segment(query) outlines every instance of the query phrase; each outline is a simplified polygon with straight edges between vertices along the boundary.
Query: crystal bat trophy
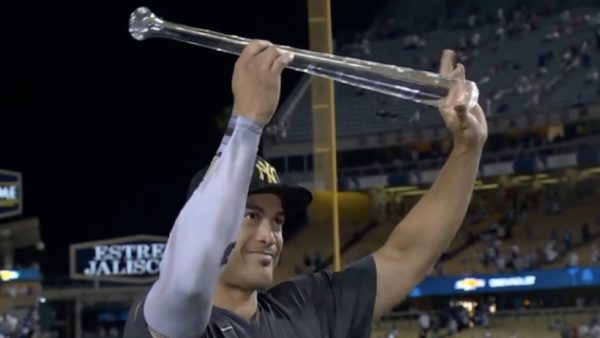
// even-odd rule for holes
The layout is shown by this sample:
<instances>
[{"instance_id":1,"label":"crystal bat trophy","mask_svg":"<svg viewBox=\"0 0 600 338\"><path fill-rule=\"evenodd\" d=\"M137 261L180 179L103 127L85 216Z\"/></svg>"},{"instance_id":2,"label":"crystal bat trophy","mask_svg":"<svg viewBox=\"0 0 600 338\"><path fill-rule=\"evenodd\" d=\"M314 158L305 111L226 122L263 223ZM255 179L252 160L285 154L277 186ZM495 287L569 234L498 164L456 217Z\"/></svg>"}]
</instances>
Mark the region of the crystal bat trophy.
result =
<instances>
[{"instance_id":1,"label":"crystal bat trophy","mask_svg":"<svg viewBox=\"0 0 600 338\"><path fill-rule=\"evenodd\" d=\"M439 107L452 88L460 88L464 97L460 100L465 103L469 109L476 105L478 100L478 89L475 83L467 80L450 79L436 73L352 58L294 48L286 46L277 46L280 50L292 53L293 58L286 68L333 80L349 85L419 103ZM239 55L251 39L188 26L167 21L157 16L145 7L140 7L130 14L129 31L133 38L140 41L150 38L164 38L200 46L218 51Z\"/></svg>"}]
</instances>

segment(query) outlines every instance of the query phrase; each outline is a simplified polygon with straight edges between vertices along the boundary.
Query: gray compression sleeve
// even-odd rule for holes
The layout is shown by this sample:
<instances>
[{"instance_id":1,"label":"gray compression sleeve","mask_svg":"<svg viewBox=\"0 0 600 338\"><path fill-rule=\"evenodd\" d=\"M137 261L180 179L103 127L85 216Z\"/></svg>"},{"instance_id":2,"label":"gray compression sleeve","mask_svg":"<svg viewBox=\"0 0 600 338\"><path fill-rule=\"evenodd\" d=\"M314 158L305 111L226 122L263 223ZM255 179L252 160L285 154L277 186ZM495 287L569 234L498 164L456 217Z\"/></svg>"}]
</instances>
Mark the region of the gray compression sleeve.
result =
<instances>
[{"instance_id":1,"label":"gray compression sleeve","mask_svg":"<svg viewBox=\"0 0 600 338\"><path fill-rule=\"evenodd\" d=\"M144 306L144 313L147 324L155 331L169 338L178 338L199 337L203 332L210 317L213 293L223 268L225 251L231 248L237 238L240 226L244 216L247 194L251 180L262 130L262 126L238 116L230 121L231 131L225 135L216 157L201 184L195 191L181 211L170 234L160 268L160 276L147 295Z\"/></svg>"}]
</instances>

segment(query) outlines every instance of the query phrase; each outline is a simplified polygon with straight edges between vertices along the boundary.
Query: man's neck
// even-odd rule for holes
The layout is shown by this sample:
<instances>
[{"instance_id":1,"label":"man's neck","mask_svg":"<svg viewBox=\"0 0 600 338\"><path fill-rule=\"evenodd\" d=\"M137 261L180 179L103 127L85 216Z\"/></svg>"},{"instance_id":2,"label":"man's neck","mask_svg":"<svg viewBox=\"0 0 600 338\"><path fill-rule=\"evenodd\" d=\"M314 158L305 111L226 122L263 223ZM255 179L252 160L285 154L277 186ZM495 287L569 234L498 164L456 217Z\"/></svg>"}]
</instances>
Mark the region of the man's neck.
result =
<instances>
[{"instance_id":1,"label":"man's neck","mask_svg":"<svg viewBox=\"0 0 600 338\"><path fill-rule=\"evenodd\" d=\"M245 290L236 288L219 282L213 296L213 304L218 307L222 308L234 313L244 319L249 320L256 314L258 306L257 303L257 292L255 291Z\"/></svg>"}]
</instances>

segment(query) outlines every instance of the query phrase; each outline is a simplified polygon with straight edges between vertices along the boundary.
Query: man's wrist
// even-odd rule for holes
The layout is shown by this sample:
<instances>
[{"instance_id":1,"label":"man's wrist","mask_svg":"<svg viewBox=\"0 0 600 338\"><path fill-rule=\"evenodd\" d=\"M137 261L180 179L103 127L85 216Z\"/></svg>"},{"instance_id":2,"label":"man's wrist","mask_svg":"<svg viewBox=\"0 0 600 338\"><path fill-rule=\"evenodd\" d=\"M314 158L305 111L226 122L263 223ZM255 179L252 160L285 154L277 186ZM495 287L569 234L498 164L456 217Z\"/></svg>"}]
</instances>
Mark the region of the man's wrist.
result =
<instances>
[{"instance_id":1,"label":"man's wrist","mask_svg":"<svg viewBox=\"0 0 600 338\"><path fill-rule=\"evenodd\" d=\"M466 159L467 158L479 159L481 156L483 151L483 147L481 146L473 145L459 144L455 144L455 145L452 150L451 155L452 156L456 156L461 157Z\"/></svg>"},{"instance_id":2,"label":"man's wrist","mask_svg":"<svg viewBox=\"0 0 600 338\"><path fill-rule=\"evenodd\" d=\"M236 119L235 124L236 128L239 128L238 127L250 130L259 134L262 134L262 132L265 126L261 123L251 119L244 117L245 116L234 115Z\"/></svg>"},{"instance_id":3,"label":"man's wrist","mask_svg":"<svg viewBox=\"0 0 600 338\"><path fill-rule=\"evenodd\" d=\"M248 130L253 133L261 137L263 128L259 123L244 117L232 114L228 122L226 130L223 137L220 145L217 151L217 158L221 155L228 143L233 134L235 129Z\"/></svg>"}]
</instances>

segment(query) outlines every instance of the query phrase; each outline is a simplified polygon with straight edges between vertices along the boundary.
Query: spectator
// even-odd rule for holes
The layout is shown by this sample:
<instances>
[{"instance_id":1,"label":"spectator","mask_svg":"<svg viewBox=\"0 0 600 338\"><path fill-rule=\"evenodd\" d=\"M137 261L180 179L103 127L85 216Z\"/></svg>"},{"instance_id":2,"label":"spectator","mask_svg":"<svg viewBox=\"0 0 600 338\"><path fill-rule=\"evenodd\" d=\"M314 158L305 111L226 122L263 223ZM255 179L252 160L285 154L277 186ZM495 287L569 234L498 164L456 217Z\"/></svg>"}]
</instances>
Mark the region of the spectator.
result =
<instances>
[{"instance_id":1,"label":"spectator","mask_svg":"<svg viewBox=\"0 0 600 338\"><path fill-rule=\"evenodd\" d=\"M552 214L557 215L561 213L561 207L560 203L556 200L554 200L551 205Z\"/></svg>"},{"instance_id":2,"label":"spectator","mask_svg":"<svg viewBox=\"0 0 600 338\"><path fill-rule=\"evenodd\" d=\"M538 254L536 250L532 250L526 255L527 269L532 269L536 267L538 263Z\"/></svg>"},{"instance_id":3,"label":"spectator","mask_svg":"<svg viewBox=\"0 0 600 338\"><path fill-rule=\"evenodd\" d=\"M496 17L500 26L504 26L505 24L505 19L504 12L503 8L499 7L496 12Z\"/></svg>"},{"instance_id":4,"label":"spectator","mask_svg":"<svg viewBox=\"0 0 600 338\"><path fill-rule=\"evenodd\" d=\"M600 75L596 68L592 68L587 71L585 79L586 79L586 84L588 84L598 82L599 78L600 80Z\"/></svg>"},{"instance_id":5,"label":"spectator","mask_svg":"<svg viewBox=\"0 0 600 338\"><path fill-rule=\"evenodd\" d=\"M589 243L591 239L590 231L590 227L588 223L584 223L581 228L582 240L583 243Z\"/></svg>"},{"instance_id":6,"label":"spectator","mask_svg":"<svg viewBox=\"0 0 600 338\"><path fill-rule=\"evenodd\" d=\"M456 320L451 316L450 317L448 320L448 322L447 326L449 335L453 335L457 333L458 331L458 324Z\"/></svg>"},{"instance_id":7,"label":"spectator","mask_svg":"<svg viewBox=\"0 0 600 338\"><path fill-rule=\"evenodd\" d=\"M576 252L571 252L568 256L568 267L577 267L579 264L579 258Z\"/></svg>"},{"instance_id":8,"label":"spectator","mask_svg":"<svg viewBox=\"0 0 600 338\"><path fill-rule=\"evenodd\" d=\"M516 258L515 258L513 262L514 269L517 271L523 271L529 268L526 258L520 256Z\"/></svg>"},{"instance_id":9,"label":"spectator","mask_svg":"<svg viewBox=\"0 0 600 338\"><path fill-rule=\"evenodd\" d=\"M307 267L307 268L312 266L312 260L308 253L305 253L303 260L305 267Z\"/></svg>"},{"instance_id":10,"label":"spectator","mask_svg":"<svg viewBox=\"0 0 600 338\"><path fill-rule=\"evenodd\" d=\"M108 337L113 338L118 338L120 336L119 331L116 327L111 327L108 332Z\"/></svg>"},{"instance_id":11,"label":"spectator","mask_svg":"<svg viewBox=\"0 0 600 338\"><path fill-rule=\"evenodd\" d=\"M597 264L600 262L600 249L599 249L597 244L595 242L592 246L591 251L591 260L592 264L596 265Z\"/></svg>"},{"instance_id":12,"label":"spectator","mask_svg":"<svg viewBox=\"0 0 600 338\"><path fill-rule=\"evenodd\" d=\"M316 273L322 269L322 260L319 252L316 252L314 256L314 267Z\"/></svg>"},{"instance_id":13,"label":"spectator","mask_svg":"<svg viewBox=\"0 0 600 338\"><path fill-rule=\"evenodd\" d=\"M556 243L555 241L551 241L545 246L544 251L545 258L547 263L553 263L556 259L558 256L558 254L555 249Z\"/></svg>"},{"instance_id":14,"label":"spectator","mask_svg":"<svg viewBox=\"0 0 600 338\"><path fill-rule=\"evenodd\" d=\"M18 326L18 319L10 314L6 314L4 315L0 315L0 334L1 334L8 337L14 334Z\"/></svg>"},{"instance_id":15,"label":"spectator","mask_svg":"<svg viewBox=\"0 0 600 338\"><path fill-rule=\"evenodd\" d=\"M596 338L600 337L600 324L596 323L590 327L590 336Z\"/></svg>"},{"instance_id":16,"label":"spectator","mask_svg":"<svg viewBox=\"0 0 600 338\"><path fill-rule=\"evenodd\" d=\"M559 240L558 235L558 233L556 229L552 229L551 231L550 238L552 241L556 241L557 242Z\"/></svg>"},{"instance_id":17,"label":"spectator","mask_svg":"<svg viewBox=\"0 0 600 338\"><path fill-rule=\"evenodd\" d=\"M418 321L420 330L419 337L424 338L426 338L430 329L430 325L431 323L430 317L427 313L423 312L419 317Z\"/></svg>"},{"instance_id":18,"label":"spectator","mask_svg":"<svg viewBox=\"0 0 600 338\"><path fill-rule=\"evenodd\" d=\"M499 254L496 259L496 265L498 272L504 272L506 269L506 261L505 257L501 254Z\"/></svg>"},{"instance_id":19,"label":"spectator","mask_svg":"<svg viewBox=\"0 0 600 338\"><path fill-rule=\"evenodd\" d=\"M397 338L398 330L394 328L387 332L386 337L387 338Z\"/></svg>"},{"instance_id":20,"label":"spectator","mask_svg":"<svg viewBox=\"0 0 600 338\"><path fill-rule=\"evenodd\" d=\"M533 228L530 224L526 223L523 225L525 226L526 234L528 241L531 241L535 239L535 236Z\"/></svg>"},{"instance_id":21,"label":"spectator","mask_svg":"<svg viewBox=\"0 0 600 338\"><path fill-rule=\"evenodd\" d=\"M560 337L563 338L571 338L571 328L565 323L563 323L561 328L560 331Z\"/></svg>"},{"instance_id":22,"label":"spectator","mask_svg":"<svg viewBox=\"0 0 600 338\"><path fill-rule=\"evenodd\" d=\"M565 230L565 231L563 234L563 243L565 250L566 251L570 251L572 248L572 236L570 231L569 230Z\"/></svg>"}]
</instances>

